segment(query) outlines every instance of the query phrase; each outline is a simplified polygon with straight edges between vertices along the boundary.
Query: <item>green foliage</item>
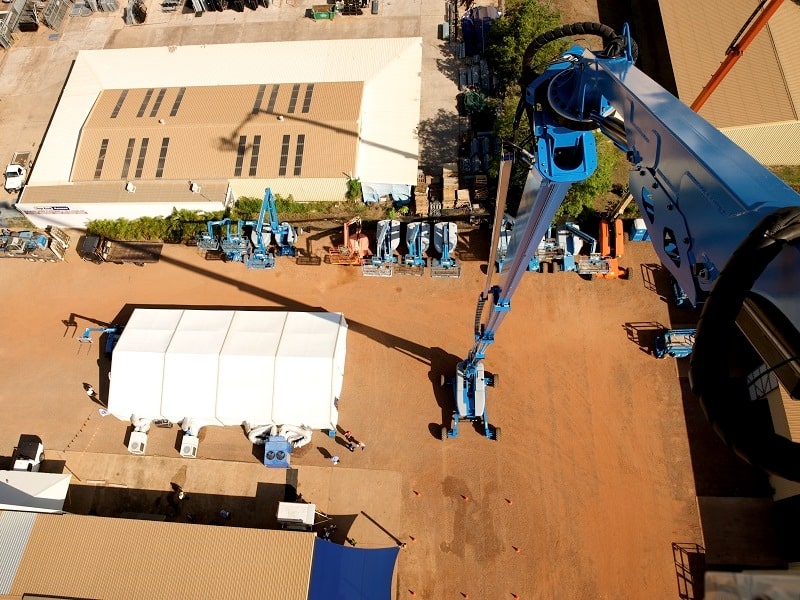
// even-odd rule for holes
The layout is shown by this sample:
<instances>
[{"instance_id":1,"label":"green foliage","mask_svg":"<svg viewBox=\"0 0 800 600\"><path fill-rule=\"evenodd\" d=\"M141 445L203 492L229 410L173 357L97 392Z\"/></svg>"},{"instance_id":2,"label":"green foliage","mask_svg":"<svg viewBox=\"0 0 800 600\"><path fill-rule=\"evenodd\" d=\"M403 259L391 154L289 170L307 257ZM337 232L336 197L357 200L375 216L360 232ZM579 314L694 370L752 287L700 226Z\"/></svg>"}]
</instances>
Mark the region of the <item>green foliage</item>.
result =
<instances>
[{"instance_id":1,"label":"green foliage","mask_svg":"<svg viewBox=\"0 0 800 600\"><path fill-rule=\"evenodd\" d=\"M471 90L463 93L463 98L464 110L469 115L481 113L487 109L487 97L480 90Z\"/></svg>"},{"instance_id":2,"label":"green foliage","mask_svg":"<svg viewBox=\"0 0 800 600\"><path fill-rule=\"evenodd\" d=\"M593 175L584 181L573 185L570 189L564 201L556 214L556 219L563 217L578 218L583 212L596 212L595 202L598 197L611 191L614 182L613 177L614 169L621 155L610 140L598 133L595 133L597 149L597 168Z\"/></svg>"},{"instance_id":3,"label":"green foliage","mask_svg":"<svg viewBox=\"0 0 800 600\"><path fill-rule=\"evenodd\" d=\"M348 200L356 200L361 199L362 195L362 186L359 178L349 178L347 184L347 190L345 196Z\"/></svg>"},{"instance_id":4,"label":"green foliage","mask_svg":"<svg viewBox=\"0 0 800 600\"><path fill-rule=\"evenodd\" d=\"M796 191L800 192L800 166L776 166L769 168L773 173Z\"/></svg>"},{"instance_id":5,"label":"green foliage","mask_svg":"<svg viewBox=\"0 0 800 600\"><path fill-rule=\"evenodd\" d=\"M522 61L525 51L532 40L537 36L559 25L561 16L558 10L547 4L533 0L507 0L504 15L493 23L489 33L489 47L487 53L490 69L497 78L500 95L504 95L508 89L516 85L521 73ZM566 46L563 42L550 44L541 50L533 57L532 64L537 64L548 60Z\"/></svg>"},{"instance_id":6,"label":"green foliage","mask_svg":"<svg viewBox=\"0 0 800 600\"><path fill-rule=\"evenodd\" d=\"M400 207L398 211L401 216L406 216L410 213L410 209L408 205L403 205L405 206Z\"/></svg>"},{"instance_id":7,"label":"green foliage","mask_svg":"<svg viewBox=\"0 0 800 600\"><path fill-rule=\"evenodd\" d=\"M242 196L237 199L231 213L231 218L235 220L255 220L258 218L263 200L262 198L248 197Z\"/></svg>"},{"instance_id":8,"label":"green foliage","mask_svg":"<svg viewBox=\"0 0 800 600\"><path fill-rule=\"evenodd\" d=\"M398 213L396 209L392 206L390 206L387 210L386 212L387 218L391 219L395 219Z\"/></svg>"},{"instance_id":9,"label":"green foliage","mask_svg":"<svg viewBox=\"0 0 800 600\"><path fill-rule=\"evenodd\" d=\"M175 243L185 242L193 239L198 232L205 229L206 220L217 220L222 217L222 213L209 213L173 208L172 213L166 217L143 217L133 220L121 218L116 220L92 220L87 225L87 233L95 235L101 235L116 240L158 240Z\"/></svg>"}]
</instances>

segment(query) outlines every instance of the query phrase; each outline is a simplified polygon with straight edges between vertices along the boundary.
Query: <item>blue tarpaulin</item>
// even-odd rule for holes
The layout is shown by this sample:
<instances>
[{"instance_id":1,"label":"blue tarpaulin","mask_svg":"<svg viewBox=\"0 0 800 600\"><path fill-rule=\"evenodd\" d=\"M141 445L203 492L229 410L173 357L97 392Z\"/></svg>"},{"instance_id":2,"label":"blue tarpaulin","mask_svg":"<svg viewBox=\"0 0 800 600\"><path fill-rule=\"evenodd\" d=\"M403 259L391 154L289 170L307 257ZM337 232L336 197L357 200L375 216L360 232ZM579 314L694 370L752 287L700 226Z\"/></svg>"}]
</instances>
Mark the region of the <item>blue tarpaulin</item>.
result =
<instances>
[{"instance_id":1,"label":"blue tarpaulin","mask_svg":"<svg viewBox=\"0 0 800 600\"><path fill-rule=\"evenodd\" d=\"M313 554L309 594L308 600L392 600L392 579L399 548L395 547L380 549L364 549L339 545L317 537Z\"/></svg>"}]
</instances>

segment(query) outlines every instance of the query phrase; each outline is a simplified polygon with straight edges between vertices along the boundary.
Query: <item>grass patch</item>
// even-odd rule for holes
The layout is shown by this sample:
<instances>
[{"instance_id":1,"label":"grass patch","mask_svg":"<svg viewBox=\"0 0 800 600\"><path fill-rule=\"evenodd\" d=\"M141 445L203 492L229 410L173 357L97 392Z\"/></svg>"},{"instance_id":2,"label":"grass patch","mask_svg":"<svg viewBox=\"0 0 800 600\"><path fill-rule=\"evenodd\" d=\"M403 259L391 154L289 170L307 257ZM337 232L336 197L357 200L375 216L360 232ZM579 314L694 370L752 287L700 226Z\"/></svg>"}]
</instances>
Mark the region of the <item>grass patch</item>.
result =
<instances>
[{"instance_id":1,"label":"grass patch","mask_svg":"<svg viewBox=\"0 0 800 600\"><path fill-rule=\"evenodd\" d=\"M779 178L796 191L800 192L800 166L777 166L768 168Z\"/></svg>"}]
</instances>

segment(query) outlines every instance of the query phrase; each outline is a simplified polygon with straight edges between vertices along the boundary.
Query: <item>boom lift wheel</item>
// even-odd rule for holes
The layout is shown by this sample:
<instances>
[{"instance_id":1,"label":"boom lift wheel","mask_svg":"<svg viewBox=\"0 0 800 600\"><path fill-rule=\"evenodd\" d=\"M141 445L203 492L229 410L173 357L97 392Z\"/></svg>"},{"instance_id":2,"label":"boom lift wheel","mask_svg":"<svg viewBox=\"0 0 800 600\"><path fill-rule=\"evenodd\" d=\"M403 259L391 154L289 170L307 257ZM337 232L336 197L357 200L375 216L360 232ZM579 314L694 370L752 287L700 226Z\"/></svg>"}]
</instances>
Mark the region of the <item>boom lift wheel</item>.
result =
<instances>
[{"instance_id":1,"label":"boom lift wheel","mask_svg":"<svg viewBox=\"0 0 800 600\"><path fill-rule=\"evenodd\" d=\"M497 387L499 384L499 374L496 373L491 376L491 382L489 385L492 387Z\"/></svg>"},{"instance_id":2,"label":"boom lift wheel","mask_svg":"<svg viewBox=\"0 0 800 600\"><path fill-rule=\"evenodd\" d=\"M554 273L558 273L561 269L561 264L556 261L551 262L552 268L552 272Z\"/></svg>"},{"instance_id":3,"label":"boom lift wheel","mask_svg":"<svg viewBox=\"0 0 800 600\"><path fill-rule=\"evenodd\" d=\"M441 427L440 433L440 437L442 441L446 441L448 437L448 430L447 426L443 425Z\"/></svg>"},{"instance_id":4,"label":"boom lift wheel","mask_svg":"<svg viewBox=\"0 0 800 600\"><path fill-rule=\"evenodd\" d=\"M494 440L496 441L500 441L501 437L501 428L499 427L495 427L494 430Z\"/></svg>"}]
</instances>

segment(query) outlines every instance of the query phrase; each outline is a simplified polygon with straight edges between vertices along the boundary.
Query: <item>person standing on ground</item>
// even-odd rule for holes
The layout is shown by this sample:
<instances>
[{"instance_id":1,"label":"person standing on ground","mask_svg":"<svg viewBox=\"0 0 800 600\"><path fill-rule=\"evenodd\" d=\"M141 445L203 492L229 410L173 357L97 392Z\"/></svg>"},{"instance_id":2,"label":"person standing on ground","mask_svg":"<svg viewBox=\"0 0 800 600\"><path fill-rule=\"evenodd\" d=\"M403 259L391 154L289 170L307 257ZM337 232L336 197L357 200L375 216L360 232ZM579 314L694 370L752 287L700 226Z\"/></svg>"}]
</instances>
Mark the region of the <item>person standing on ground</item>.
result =
<instances>
[{"instance_id":1,"label":"person standing on ground","mask_svg":"<svg viewBox=\"0 0 800 600\"><path fill-rule=\"evenodd\" d=\"M332 462L333 466L337 466L339 462L340 458L336 455L332 455L329 460Z\"/></svg>"}]
</instances>

